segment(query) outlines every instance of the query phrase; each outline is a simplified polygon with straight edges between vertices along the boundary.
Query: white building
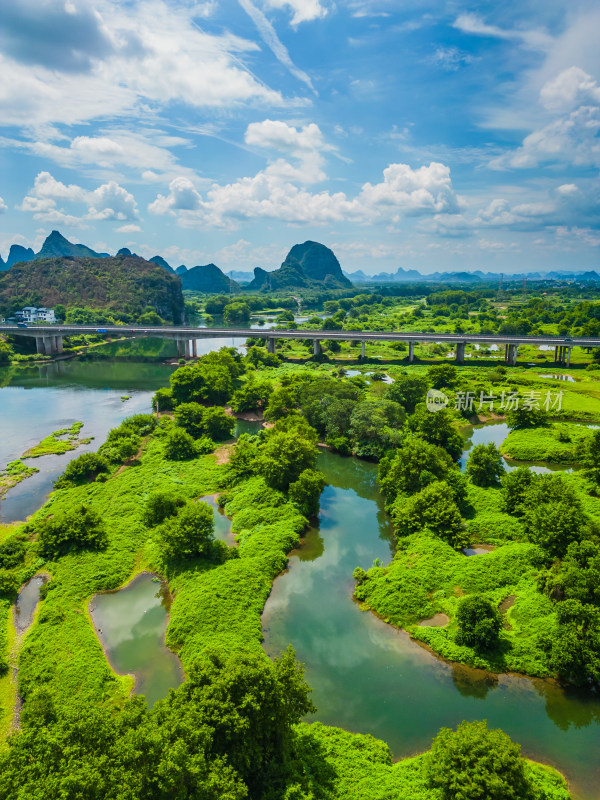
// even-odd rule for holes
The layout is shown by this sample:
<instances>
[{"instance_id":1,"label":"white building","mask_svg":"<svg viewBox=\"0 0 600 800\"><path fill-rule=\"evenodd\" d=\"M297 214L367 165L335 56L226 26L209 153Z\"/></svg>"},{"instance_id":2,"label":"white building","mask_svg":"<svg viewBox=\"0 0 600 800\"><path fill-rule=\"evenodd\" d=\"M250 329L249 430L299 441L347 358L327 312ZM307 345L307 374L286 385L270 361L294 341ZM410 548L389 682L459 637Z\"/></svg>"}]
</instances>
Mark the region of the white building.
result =
<instances>
[{"instance_id":1,"label":"white building","mask_svg":"<svg viewBox=\"0 0 600 800\"><path fill-rule=\"evenodd\" d=\"M51 309L43 307L25 307L22 311L16 312L15 317L20 321L28 323L42 322L55 323L56 319L54 309Z\"/></svg>"}]
</instances>

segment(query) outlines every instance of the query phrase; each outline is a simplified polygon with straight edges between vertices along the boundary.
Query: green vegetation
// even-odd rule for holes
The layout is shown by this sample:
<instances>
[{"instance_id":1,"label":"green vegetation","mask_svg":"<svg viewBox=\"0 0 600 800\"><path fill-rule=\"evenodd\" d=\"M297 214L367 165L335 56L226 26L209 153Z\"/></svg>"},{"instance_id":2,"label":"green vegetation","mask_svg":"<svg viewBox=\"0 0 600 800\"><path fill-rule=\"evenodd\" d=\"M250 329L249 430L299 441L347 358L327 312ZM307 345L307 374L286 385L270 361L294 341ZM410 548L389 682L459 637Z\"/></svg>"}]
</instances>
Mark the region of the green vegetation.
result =
<instances>
[{"instance_id":1,"label":"green vegetation","mask_svg":"<svg viewBox=\"0 0 600 800\"><path fill-rule=\"evenodd\" d=\"M586 443L592 438L592 431L585 427L574 423L562 422L539 428L521 429L513 430L502 444L501 449L503 455L508 458L526 461L546 461L554 463L573 463L579 461L582 457Z\"/></svg>"},{"instance_id":2,"label":"green vegetation","mask_svg":"<svg viewBox=\"0 0 600 800\"><path fill-rule=\"evenodd\" d=\"M14 265L14 269L0 273L0 313L7 314L28 305L54 307L60 304L68 308L65 321L69 324L94 324L106 322L118 322L127 323L143 319L150 320L141 324L160 324L163 319L178 325L182 321L184 305L179 278L155 264L138 257L114 258L94 258L77 255L73 258L52 257Z\"/></svg>"},{"instance_id":3,"label":"green vegetation","mask_svg":"<svg viewBox=\"0 0 600 800\"><path fill-rule=\"evenodd\" d=\"M11 488L26 478L39 471L37 468L26 465L20 460L16 460L8 463L4 469L0 471L0 498L4 494Z\"/></svg>"},{"instance_id":4,"label":"green vegetation","mask_svg":"<svg viewBox=\"0 0 600 800\"><path fill-rule=\"evenodd\" d=\"M497 485L502 477L505 473L501 454L493 442L487 445L478 445L474 447L470 453L466 468L467 474L473 484L482 487L487 487Z\"/></svg>"},{"instance_id":5,"label":"green vegetation","mask_svg":"<svg viewBox=\"0 0 600 800\"><path fill-rule=\"evenodd\" d=\"M56 558L67 553L72 549L101 549L107 546L108 541L106 531L101 517L94 509L82 504L72 510L43 519L36 531L38 551L42 558L49 559Z\"/></svg>"},{"instance_id":6,"label":"green vegetation","mask_svg":"<svg viewBox=\"0 0 600 800\"><path fill-rule=\"evenodd\" d=\"M456 640L459 645L466 645L478 651L485 650L490 650L497 646L499 633L502 625L502 620L497 608L488 600L476 594L472 594L466 597L459 603L456 618L458 630Z\"/></svg>"},{"instance_id":7,"label":"green vegetation","mask_svg":"<svg viewBox=\"0 0 600 800\"><path fill-rule=\"evenodd\" d=\"M83 426L83 422L75 422L68 428L55 431L39 443L25 452L22 457L25 458L35 458L51 454L63 454L75 449L81 445L90 443L91 438L80 439L79 436L80 431Z\"/></svg>"}]
</instances>

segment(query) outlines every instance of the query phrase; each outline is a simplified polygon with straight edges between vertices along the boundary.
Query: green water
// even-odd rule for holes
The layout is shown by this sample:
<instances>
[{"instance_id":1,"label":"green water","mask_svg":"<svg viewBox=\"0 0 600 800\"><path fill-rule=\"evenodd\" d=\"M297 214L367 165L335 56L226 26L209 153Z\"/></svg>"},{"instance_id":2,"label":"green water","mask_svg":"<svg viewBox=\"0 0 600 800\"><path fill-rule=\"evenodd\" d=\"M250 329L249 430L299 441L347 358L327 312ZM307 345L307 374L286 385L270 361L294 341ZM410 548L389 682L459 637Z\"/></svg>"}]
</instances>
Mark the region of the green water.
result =
<instances>
[{"instance_id":1,"label":"green water","mask_svg":"<svg viewBox=\"0 0 600 800\"><path fill-rule=\"evenodd\" d=\"M369 612L361 612L352 599L352 571L357 565L367 569L377 557L388 563L391 557L391 527L375 484L376 466L325 452L320 455L320 465L329 483L322 494L318 528L309 532L306 545L290 556L289 570L277 578L263 616L266 651L274 656L291 641L299 659L307 665L307 680L314 689L313 699L318 709L315 719L353 731L371 734L386 741L397 758L427 749L440 726L454 726L462 720L487 719L491 726L504 728L529 757L555 765L567 775L579 799L598 800L600 782L600 702L567 694L549 682L513 676L496 677L483 672L444 663Z\"/></svg>"},{"instance_id":2,"label":"green water","mask_svg":"<svg viewBox=\"0 0 600 800\"><path fill-rule=\"evenodd\" d=\"M513 676L494 677L482 672L444 664L408 638L352 603L352 570L359 565L368 568L376 556L386 563L391 557L391 529L375 484L376 466L322 452L320 461L329 483L322 496L318 528L309 531L300 549L290 557L290 570L276 580L263 617L267 652L275 654L291 642L306 665L318 710L317 719L384 739L398 757L426 749L441 725L455 726L462 719L488 719L491 725L504 728L530 756L557 766L570 778L579 799L596 800L600 794L600 703L565 693L551 683ZM171 368L156 364L68 361L22 370L0 369L0 465L4 465L52 431L78 420L84 421L83 434L96 436L91 445L63 456L48 456L32 462L42 471L9 491L0 506L0 520L21 519L38 509L67 462L85 449L97 449L109 430L130 414L149 411L152 392L167 384ZM146 574L116 594L96 596L92 603L111 663L118 673L136 673L136 689L154 702L183 679L177 657L163 645L168 611L152 578ZM500 425L475 428L466 445L505 438ZM217 509L213 498L203 498L213 503L216 537L229 541L230 523ZM236 433L256 431L257 423L239 422ZM132 397L122 404L123 393Z\"/></svg>"},{"instance_id":3,"label":"green water","mask_svg":"<svg viewBox=\"0 0 600 800\"><path fill-rule=\"evenodd\" d=\"M178 657L166 647L164 643L170 605L170 599L166 585L148 573L142 573L120 591L95 595L90 602L90 612L98 635L113 669L120 675L133 674L135 678L134 692L145 695L150 706L168 694L169 689L178 687L184 676Z\"/></svg>"},{"instance_id":4,"label":"green water","mask_svg":"<svg viewBox=\"0 0 600 800\"><path fill-rule=\"evenodd\" d=\"M70 460L87 451L96 450L105 439L110 429L119 425L124 418L133 414L150 412L152 395L156 389L167 384L172 368L157 364L137 364L67 360L36 367L0 369L0 469L57 429L66 428L76 421L83 421L82 437L95 437L91 443L62 455L49 455L26 462L41 470L10 490L0 503L0 521L22 520L37 510ZM131 399L122 402L122 395L129 395Z\"/></svg>"}]
</instances>

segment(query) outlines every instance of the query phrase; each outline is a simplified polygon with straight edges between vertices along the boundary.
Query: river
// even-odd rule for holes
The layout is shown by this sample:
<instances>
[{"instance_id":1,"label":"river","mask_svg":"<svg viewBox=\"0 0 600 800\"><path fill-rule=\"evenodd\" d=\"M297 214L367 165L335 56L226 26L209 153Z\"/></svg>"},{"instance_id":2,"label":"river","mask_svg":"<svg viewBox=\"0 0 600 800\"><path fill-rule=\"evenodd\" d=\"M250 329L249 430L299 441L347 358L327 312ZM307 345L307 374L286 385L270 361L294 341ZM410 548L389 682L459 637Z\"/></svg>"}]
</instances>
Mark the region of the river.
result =
<instances>
[{"instance_id":1,"label":"river","mask_svg":"<svg viewBox=\"0 0 600 800\"><path fill-rule=\"evenodd\" d=\"M301 547L290 556L289 570L277 578L263 616L266 651L275 655L291 642L307 668L307 679L313 687L318 720L354 731L369 733L388 742L396 758L427 749L440 726L454 726L463 719L488 719L490 725L504 728L529 756L555 765L566 774L580 800L597 800L600 781L600 704L564 692L552 683L513 676L494 677L482 672L446 664L368 612L361 612L352 599L352 570L357 566L368 568L376 557L387 563L391 557L392 530L375 482L376 465L323 452L318 459L329 483L322 494L318 528L310 529ZM167 383L171 368L156 364L66 361L17 371L0 370L0 407L1 411L0 464L4 465L52 431L78 420L84 421L83 435L96 437L90 448L97 448L110 428L132 413L149 412L152 392ZM83 448L66 455L44 457L33 462L42 471L10 490L0 505L0 520L22 519L40 507L55 478ZM473 429L470 444L499 437L502 431L493 425ZM226 520L220 536L226 537Z\"/></svg>"}]
</instances>

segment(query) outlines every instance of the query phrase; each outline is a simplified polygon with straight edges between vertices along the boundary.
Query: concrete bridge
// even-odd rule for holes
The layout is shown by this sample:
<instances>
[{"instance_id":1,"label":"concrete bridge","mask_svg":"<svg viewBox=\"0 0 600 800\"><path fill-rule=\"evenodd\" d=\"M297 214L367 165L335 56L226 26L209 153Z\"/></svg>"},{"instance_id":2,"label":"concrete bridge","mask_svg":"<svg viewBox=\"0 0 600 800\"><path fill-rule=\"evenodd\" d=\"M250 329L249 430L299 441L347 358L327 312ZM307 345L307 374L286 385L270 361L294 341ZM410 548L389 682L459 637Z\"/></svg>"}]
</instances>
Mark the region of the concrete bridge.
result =
<instances>
[{"instance_id":1,"label":"concrete bridge","mask_svg":"<svg viewBox=\"0 0 600 800\"><path fill-rule=\"evenodd\" d=\"M118 337L146 337L170 339L176 341L178 357L191 358L197 355L197 340L202 339L235 336L243 338L266 338L268 351L275 353L277 339L309 339L313 341L313 354L321 354L321 341L360 341L363 358L366 342L395 341L408 343L408 363L414 362L414 348L416 343L446 343L455 346L457 363L464 363L466 344L472 344L504 346L504 358L509 365L516 365L519 345L544 345L554 347L554 363L570 366L571 350L574 346L589 348L600 347L600 338L595 337L535 336L522 336L381 331L360 331L285 329L217 328L176 327L168 326L152 327L68 325L36 325L26 328L13 325L0 325L0 333L35 338L38 353L48 355L61 353L63 349L63 337L84 334L99 334Z\"/></svg>"}]
</instances>

